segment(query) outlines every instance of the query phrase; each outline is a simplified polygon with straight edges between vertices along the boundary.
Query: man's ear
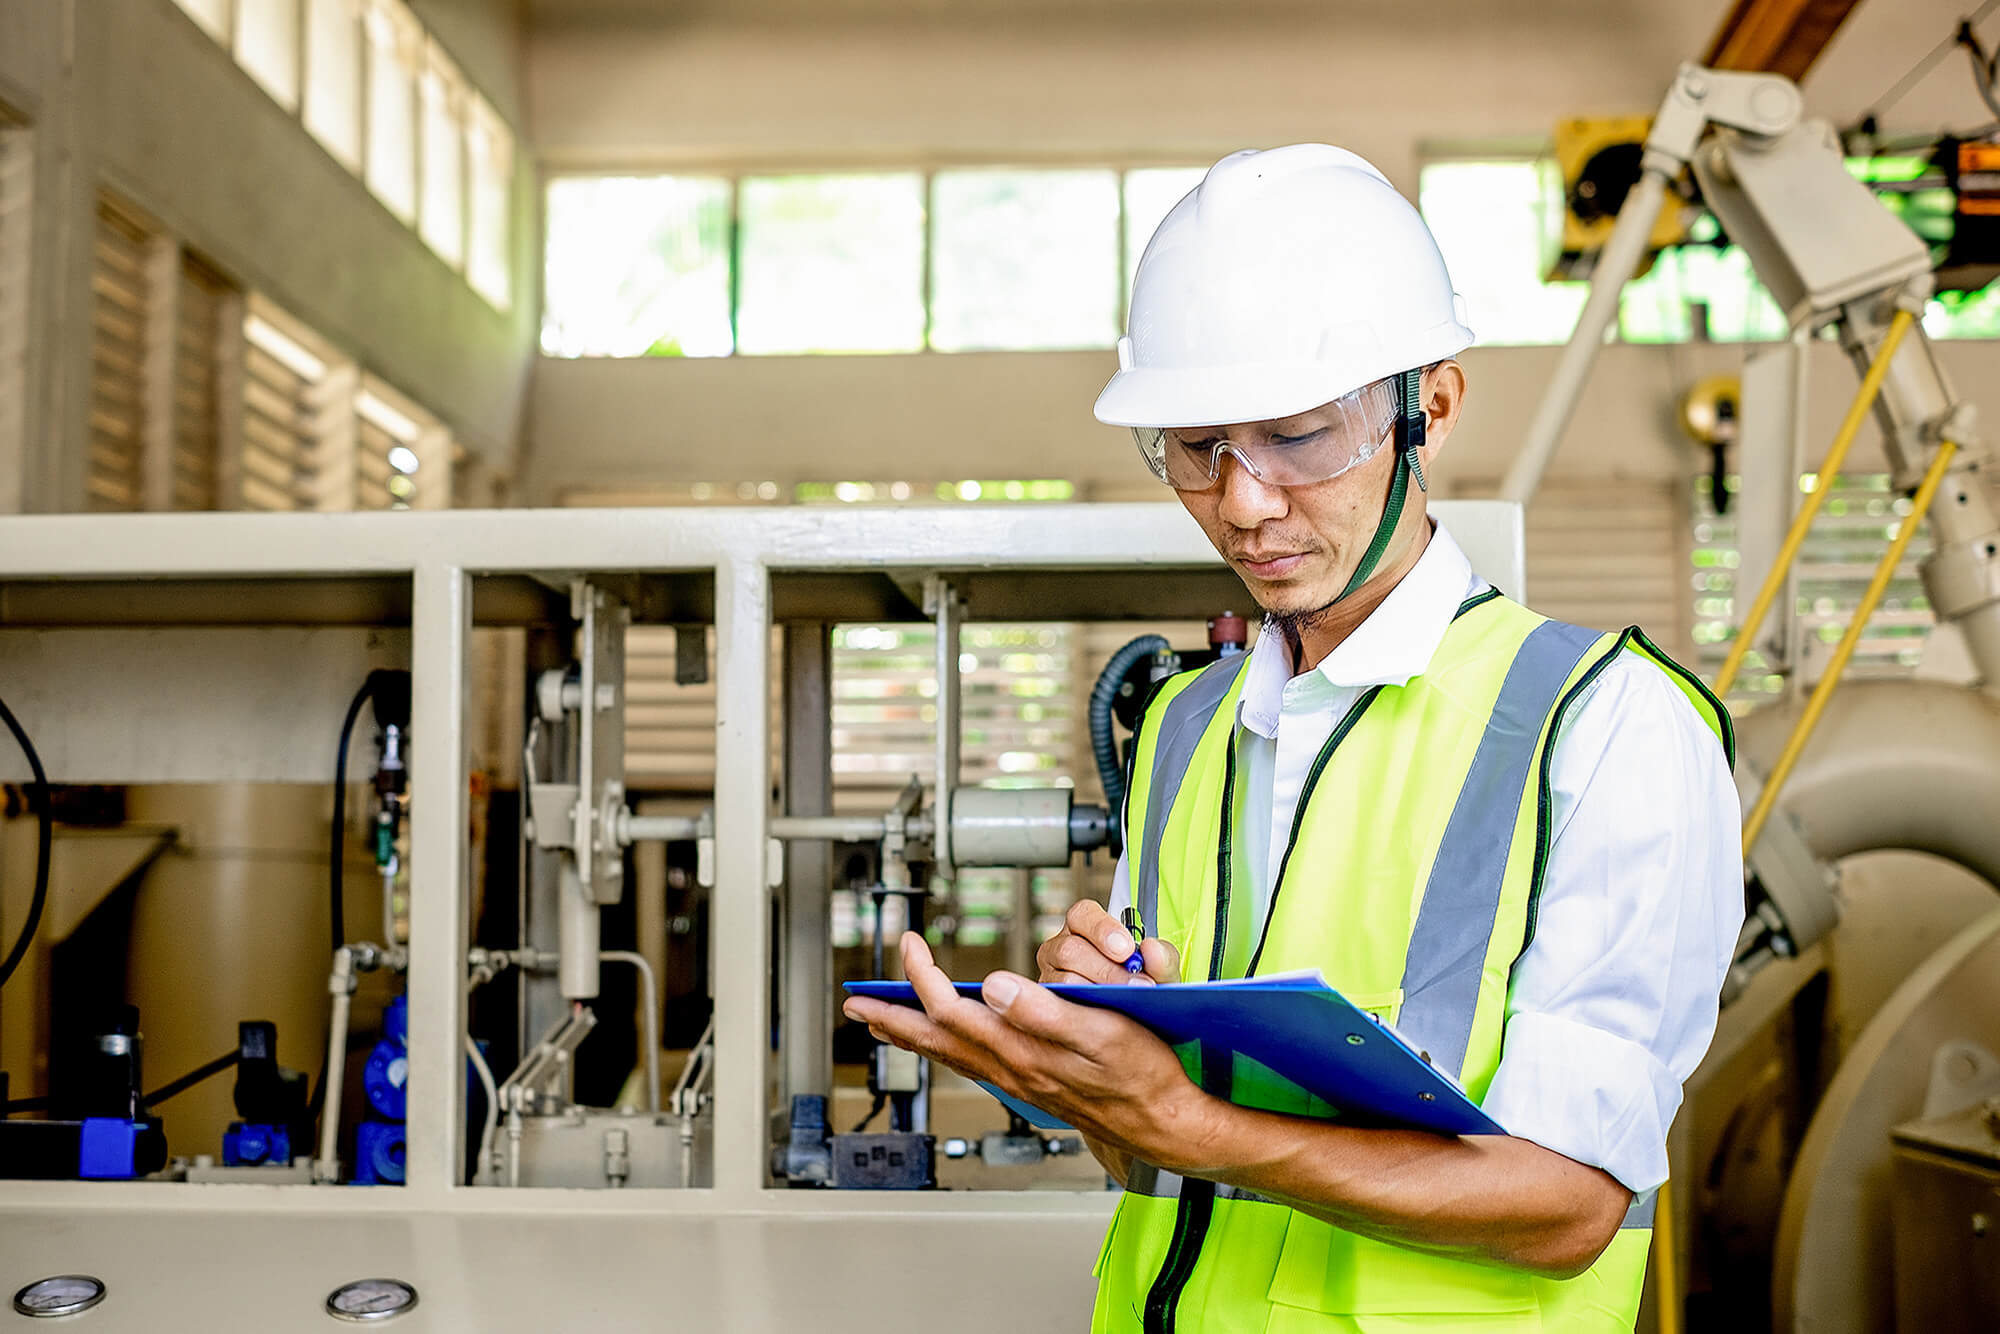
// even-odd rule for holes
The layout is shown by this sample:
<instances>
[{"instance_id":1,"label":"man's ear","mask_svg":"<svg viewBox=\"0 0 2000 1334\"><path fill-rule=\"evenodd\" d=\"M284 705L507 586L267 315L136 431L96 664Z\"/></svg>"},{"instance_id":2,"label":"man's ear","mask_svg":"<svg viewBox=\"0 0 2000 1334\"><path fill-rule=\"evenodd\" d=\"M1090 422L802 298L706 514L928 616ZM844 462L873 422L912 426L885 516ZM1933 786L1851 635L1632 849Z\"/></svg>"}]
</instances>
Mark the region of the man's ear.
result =
<instances>
[{"instance_id":1,"label":"man's ear","mask_svg":"<svg viewBox=\"0 0 2000 1334\"><path fill-rule=\"evenodd\" d=\"M1461 412L1466 392L1466 378L1460 363L1453 358L1437 363L1425 376L1425 391L1426 439L1421 461L1428 465L1442 449Z\"/></svg>"}]
</instances>

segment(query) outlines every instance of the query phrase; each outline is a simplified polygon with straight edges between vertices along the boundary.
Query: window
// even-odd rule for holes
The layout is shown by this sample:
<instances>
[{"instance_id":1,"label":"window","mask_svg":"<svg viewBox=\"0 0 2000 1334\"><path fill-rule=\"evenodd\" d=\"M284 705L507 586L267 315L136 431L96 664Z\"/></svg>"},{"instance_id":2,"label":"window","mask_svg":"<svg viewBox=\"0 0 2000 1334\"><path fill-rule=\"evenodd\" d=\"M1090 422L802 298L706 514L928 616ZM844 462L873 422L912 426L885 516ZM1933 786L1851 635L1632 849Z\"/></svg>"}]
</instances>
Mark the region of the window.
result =
<instances>
[{"instance_id":1,"label":"window","mask_svg":"<svg viewBox=\"0 0 2000 1334\"><path fill-rule=\"evenodd\" d=\"M407 223L415 220L417 206L416 145L417 83L422 53L422 30L400 0L368 0L363 20L366 39L366 180L369 187L391 212Z\"/></svg>"},{"instance_id":2,"label":"window","mask_svg":"<svg viewBox=\"0 0 2000 1334\"><path fill-rule=\"evenodd\" d=\"M752 177L741 182L737 348L746 354L919 351L924 338L923 265L925 215L921 174Z\"/></svg>"},{"instance_id":3,"label":"window","mask_svg":"<svg viewBox=\"0 0 2000 1334\"><path fill-rule=\"evenodd\" d=\"M1118 336L1117 270L1119 198L1117 173L1107 170L961 170L938 172L932 186L936 213L930 343L940 351L1110 346Z\"/></svg>"},{"instance_id":4,"label":"window","mask_svg":"<svg viewBox=\"0 0 2000 1334\"><path fill-rule=\"evenodd\" d=\"M1122 322L1121 250L1129 270L1165 212L1203 177L1204 168L964 170L767 176L686 175L559 177L548 189L542 348L548 356L599 356L942 352L1110 347Z\"/></svg>"},{"instance_id":5,"label":"window","mask_svg":"<svg viewBox=\"0 0 2000 1334\"><path fill-rule=\"evenodd\" d=\"M217 41L231 48L242 67L344 166L361 177L375 196L496 309L508 310L512 292L511 210L514 148L512 134L491 106L475 92L402 0L175 0Z\"/></svg>"},{"instance_id":6,"label":"window","mask_svg":"<svg viewBox=\"0 0 2000 1334\"><path fill-rule=\"evenodd\" d=\"M1442 162L1425 165L1420 172L1419 204L1458 291L1465 299L1470 326L1482 345L1559 344L1569 339L1588 294L1584 283L1543 283L1543 236L1547 209L1561 206L1545 194L1542 173L1535 162L1526 159L1507 161Z\"/></svg>"},{"instance_id":7,"label":"window","mask_svg":"<svg viewBox=\"0 0 2000 1334\"><path fill-rule=\"evenodd\" d=\"M234 0L237 6L234 49L239 65L257 81L273 99L290 111L299 107L300 73L299 0Z\"/></svg>"},{"instance_id":8,"label":"window","mask_svg":"<svg viewBox=\"0 0 2000 1334\"><path fill-rule=\"evenodd\" d=\"M467 147L470 188L469 246L466 273L471 286L500 311L511 306L512 243L511 220L515 145L510 130L484 98L473 95L469 100Z\"/></svg>"},{"instance_id":9,"label":"window","mask_svg":"<svg viewBox=\"0 0 2000 1334\"><path fill-rule=\"evenodd\" d=\"M733 350L730 304L730 181L712 177L559 178L548 187L545 307L542 330L542 351L551 356L724 356Z\"/></svg>"},{"instance_id":10,"label":"window","mask_svg":"<svg viewBox=\"0 0 2000 1334\"><path fill-rule=\"evenodd\" d=\"M1803 662L1796 665L1806 683L1816 680L1832 649L1846 630L1880 559L1912 507L1908 497L1891 489L1887 474L1856 474L1838 476L1797 557L1795 614L1800 624ZM1710 678L1718 671L1735 635L1736 601L1738 590L1737 515L1714 513L1712 479L1695 478L1691 581L1697 665ZM1927 525L1915 535L1847 670L1851 679L1906 675L1918 664L1933 617L1918 571L1931 549ZM1739 708L1753 705L1780 691L1784 683L1753 648L1728 701ZM1808 474L1801 488L1816 486L1819 479ZM1734 492L1737 478L1729 477L1725 486Z\"/></svg>"},{"instance_id":11,"label":"window","mask_svg":"<svg viewBox=\"0 0 2000 1334\"><path fill-rule=\"evenodd\" d=\"M1770 293L1757 278L1746 253L1737 247L1694 243L1662 249L1646 274L1628 283L1620 299L1620 336L1629 343L1682 343L1696 338L1695 306L1706 309L1705 338L1719 342L1774 341L1786 338L1789 325ZM1715 234L1713 218L1700 219L1710 237Z\"/></svg>"},{"instance_id":12,"label":"window","mask_svg":"<svg viewBox=\"0 0 2000 1334\"><path fill-rule=\"evenodd\" d=\"M1202 181L1207 171L1203 166L1134 169L1125 174L1123 194L1126 257L1124 280L1128 292L1145 249L1153 234L1175 204Z\"/></svg>"},{"instance_id":13,"label":"window","mask_svg":"<svg viewBox=\"0 0 2000 1334\"><path fill-rule=\"evenodd\" d=\"M363 36L354 0L306 0L305 71L302 117L305 127L338 160L352 171L358 171L362 161L361 103Z\"/></svg>"},{"instance_id":14,"label":"window","mask_svg":"<svg viewBox=\"0 0 2000 1334\"><path fill-rule=\"evenodd\" d=\"M223 433L225 378L221 363L226 348L233 349L232 325L240 314L239 293L224 277L192 255L180 255L175 311L176 336L171 357L171 433L165 442L170 454L160 468L160 480L149 487L154 503L148 507L187 511L211 510L219 507L219 454Z\"/></svg>"},{"instance_id":15,"label":"window","mask_svg":"<svg viewBox=\"0 0 2000 1334\"><path fill-rule=\"evenodd\" d=\"M433 42L428 48L420 86L421 118L420 156L422 183L420 234L436 253L454 268L462 268L465 260L465 85L457 70Z\"/></svg>"}]
</instances>

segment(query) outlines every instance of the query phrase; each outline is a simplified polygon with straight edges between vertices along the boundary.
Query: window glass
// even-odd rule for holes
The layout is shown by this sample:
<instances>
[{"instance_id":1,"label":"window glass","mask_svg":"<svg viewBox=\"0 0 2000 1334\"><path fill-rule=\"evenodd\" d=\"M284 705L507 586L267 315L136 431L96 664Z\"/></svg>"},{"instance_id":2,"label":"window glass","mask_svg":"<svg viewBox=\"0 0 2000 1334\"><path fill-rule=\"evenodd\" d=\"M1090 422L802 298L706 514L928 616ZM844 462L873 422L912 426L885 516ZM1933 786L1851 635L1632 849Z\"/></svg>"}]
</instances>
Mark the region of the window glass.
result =
<instances>
[{"instance_id":1,"label":"window glass","mask_svg":"<svg viewBox=\"0 0 2000 1334\"><path fill-rule=\"evenodd\" d=\"M1118 177L1112 170L973 170L940 171L934 178L935 227L932 263L931 345L941 351L1109 347L1117 337Z\"/></svg>"},{"instance_id":2,"label":"window glass","mask_svg":"<svg viewBox=\"0 0 2000 1334\"><path fill-rule=\"evenodd\" d=\"M372 0L366 13L367 61L367 113L366 180L370 188L391 212L406 222L415 221L417 199L416 160L417 77L422 34L406 8L389 0Z\"/></svg>"},{"instance_id":3,"label":"window glass","mask_svg":"<svg viewBox=\"0 0 2000 1334\"><path fill-rule=\"evenodd\" d=\"M1202 181L1207 169L1203 167L1166 167L1129 170L1124 175L1123 188L1126 264L1124 279L1128 293L1140 260L1152 235L1175 204Z\"/></svg>"},{"instance_id":4,"label":"window glass","mask_svg":"<svg viewBox=\"0 0 2000 1334\"><path fill-rule=\"evenodd\" d=\"M1470 325L1481 345L1558 344L1569 339L1587 296L1585 283L1547 283L1542 280L1544 216L1550 205L1537 164L1528 160L1431 163L1421 168L1419 190L1420 208L1441 250L1456 291L1465 298Z\"/></svg>"},{"instance_id":5,"label":"window glass","mask_svg":"<svg viewBox=\"0 0 2000 1334\"><path fill-rule=\"evenodd\" d=\"M353 170L358 170L362 161L361 102L362 33L353 0L306 0L305 71L303 117L304 125L335 158Z\"/></svg>"},{"instance_id":6,"label":"window glass","mask_svg":"<svg viewBox=\"0 0 2000 1334\"><path fill-rule=\"evenodd\" d=\"M549 185L542 350L552 356L724 356L731 352L729 219L731 186L725 178L669 177L558 178Z\"/></svg>"},{"instance_id":7,"label":"window glass","mask_svg":"<svg viewBox=\"0 0 2000 1334\"><path fill-rule=\"evenodd\" d=\"M925 216L921 175L912 173L745 178L740 195L738 347L744 353L907 352L922 348L924 321L922 280Z\"/></svg>"},{"instance_id":8,"label":"window glass","mask_svg":"<svg viewBox=\"0 0 2000 1334\"><path fill-rule=\"evenodd\" d=\"M486 101L476 95L468 98L466 147L470 187L469 247L466 272L470 285L496 307L503 310L510 308L512 291L511 230L514 159L514 141L511 131Z\"/></svg>"},{"instance_id":9,"label":"window glass","mask_svg":"<svg viewBox=\"0 0 2000 1334\"><path fill-rule=\"evenodd\" d=\"M235 54L239 64L281 105L290 110L297 108L299 96L299 0L236 0L238 8L235 38Z\"/></svg>"},{"instance_id":10,"label":"window glass","mask_svg":"<svg viewBox=\"0 0 2000 1334\"><path fill-rule=\"evenodd\" d=\"M454 267L462 267L465 257L464 189L466 176L464 118L465 90L462 79L441 53L431 50L420 86L422 198L420 231L427 245Z\"/></svg>"},{"instance_id":11,"label":"window glass","mask_svg":"<svg viewBox=\"0 0 2000 1334\"><path fill-rule=\"evenodd\" d=\"M1775 341L1787 337L1787 322L1767 289L1757 279L1746 253L1737 247L1694 244L1670 247L1655 255L1651 271L1625 285L1620 304L1620 335L1625 341L1639 343L1687 342L1694 336L1693 304L1707 306L1707 338L1718 342Z\"/></svg>"}]
</instances>

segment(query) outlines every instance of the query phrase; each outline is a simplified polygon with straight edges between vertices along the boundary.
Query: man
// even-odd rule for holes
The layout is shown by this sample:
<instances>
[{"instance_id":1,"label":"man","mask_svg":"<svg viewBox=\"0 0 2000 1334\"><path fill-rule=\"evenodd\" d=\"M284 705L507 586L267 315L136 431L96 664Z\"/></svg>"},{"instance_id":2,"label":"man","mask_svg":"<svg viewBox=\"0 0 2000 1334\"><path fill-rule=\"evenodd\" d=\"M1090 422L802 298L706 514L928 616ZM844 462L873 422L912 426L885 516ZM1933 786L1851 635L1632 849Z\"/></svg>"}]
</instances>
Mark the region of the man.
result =
<instances>
[{"instance_id":1,"label":"man","mask_svg":"<svg viewBox=\"0 0 2000 1334\"><path fill-rule=\"evenodd\" d=\"M1710 695L1636 632L1605 636L1548 621L1493 592L1426 512L1426 477L1460 417L1467 377L1453 357L1472 342L1439 252L1415 210L1363 159L1321 144L1225 157L1159 227L1138 270L1119 369L1096 405L1099 419L1133 428L1150 469L1171 487L1266 612L1255 651L1170 680L1148 706L1136 744L1112 909L1135 904L1147 931L1142 979L1123 970L1134 941L1102 907L1080 903L1039 953L1042 981L1161 982L1315 968L1453 1075L1509 1135L1455 1139L1247 1109L1227 1101L1229 1070L1188 1075L1172 1051L1143 1028L1004 972L987 978L981 1002L956 998L919 937L905 937L902 957L925 1011L848 1001L876 1034L1064 1116L1126 1190L1099 1259L1098 1331L1629 1330L1643 1281L1654 1191L1668 1174L1664 1140L1686 1079L1708 1044L1743 905L1728 718Z\"/></svg>"}]
</instances>

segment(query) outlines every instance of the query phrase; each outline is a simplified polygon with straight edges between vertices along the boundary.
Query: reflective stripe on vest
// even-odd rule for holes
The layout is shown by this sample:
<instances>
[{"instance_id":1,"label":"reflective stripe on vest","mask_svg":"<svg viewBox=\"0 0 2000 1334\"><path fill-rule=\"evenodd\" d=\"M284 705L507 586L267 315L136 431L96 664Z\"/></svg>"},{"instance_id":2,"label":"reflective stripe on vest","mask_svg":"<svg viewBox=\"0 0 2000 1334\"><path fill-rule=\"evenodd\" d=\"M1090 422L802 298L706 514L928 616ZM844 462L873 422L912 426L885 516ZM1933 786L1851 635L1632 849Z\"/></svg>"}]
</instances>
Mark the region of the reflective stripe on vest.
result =
<instances>
[{"instance_id":1,"label":"reflective stripe on vest","mask_svg":"<svg viewBox=\"0 0 2000 1334\"><path fill-rule=\"evenodd\" d=\"M1133 900L1143 928L1152 933L1158 919L1159 849L1168 816L1197 747L1216 711L1249 660L1248 654L1219 658L1169 701L1162 718L1149 787L1142 838L1138 846L1138 873L1132 886Z\"/></svg>"},{"instance_id":2,"label":"reflective stripe on vest","mask_svg":"<svg viewBox=\"0 0 2000 1334\"><path fill-rule=\"evenodd\" d=\"M1428 879L1409 946L1403 982L1404 999L1395 1028L1445 1072L1462 1071L1476 1012L1481 974L1500 902L1520 796L1540 747L1542 729L1567 680L1600 634L1556 621L1546 621L1526 638L1510 667L1446 827Z\"/></svg>"}]
</instances>

